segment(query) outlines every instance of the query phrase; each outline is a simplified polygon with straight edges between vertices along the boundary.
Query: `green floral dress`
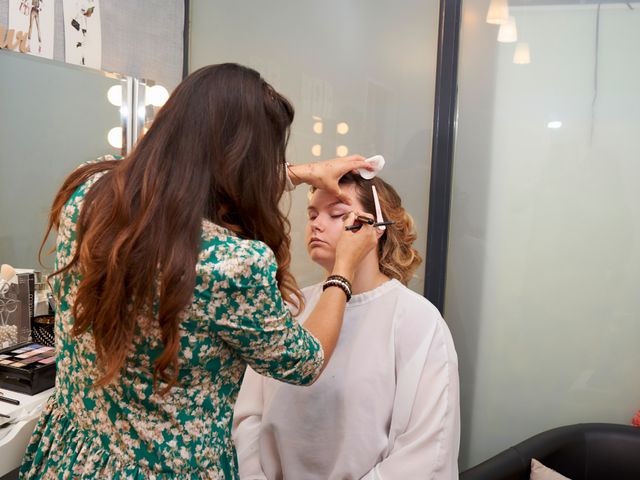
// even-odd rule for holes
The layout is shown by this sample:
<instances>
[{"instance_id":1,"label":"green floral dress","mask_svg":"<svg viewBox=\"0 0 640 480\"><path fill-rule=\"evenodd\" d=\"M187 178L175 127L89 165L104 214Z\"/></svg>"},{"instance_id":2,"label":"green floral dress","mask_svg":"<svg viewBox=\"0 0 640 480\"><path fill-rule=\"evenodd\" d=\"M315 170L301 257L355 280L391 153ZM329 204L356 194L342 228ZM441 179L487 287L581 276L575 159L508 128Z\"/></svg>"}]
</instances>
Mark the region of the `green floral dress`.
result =
<instances>
[{"instance_id":1,"label":"green floral dress","mask_svg":"<svg viewBox=\"0 0 640 480\"><path fill-rule=\"evenodd\" d=\"M56 320L57 352L57 373L55 393L47 404L30 442L20 473L22 479L63 479L72 478L161 479L238 478L236 457L231 435L233 409L247 363L260 373L288 383L302 385L312 383L319 374L323 361L323 351L318 341L293 320L278 290L275 275L277 268L274 253L263 242L241 239L229 230L203 220L202 247L197 265L197 281L191 304L185 311L180 328L179 381L163 398L153 388L153 363L163 349L158 324L152 319L140 318L129 358L118 381L104 388L91 388L97 375L95 346L90 332L74 338L69 334L74 320L71 312L79 282L77 268L57 278L52 286L60 299ZM99 178L99 173L77 190L63 209L57 241L56 268L68 263L76 248L75 235L76 223L86 191Z\"/></svg>"}]
</instances>

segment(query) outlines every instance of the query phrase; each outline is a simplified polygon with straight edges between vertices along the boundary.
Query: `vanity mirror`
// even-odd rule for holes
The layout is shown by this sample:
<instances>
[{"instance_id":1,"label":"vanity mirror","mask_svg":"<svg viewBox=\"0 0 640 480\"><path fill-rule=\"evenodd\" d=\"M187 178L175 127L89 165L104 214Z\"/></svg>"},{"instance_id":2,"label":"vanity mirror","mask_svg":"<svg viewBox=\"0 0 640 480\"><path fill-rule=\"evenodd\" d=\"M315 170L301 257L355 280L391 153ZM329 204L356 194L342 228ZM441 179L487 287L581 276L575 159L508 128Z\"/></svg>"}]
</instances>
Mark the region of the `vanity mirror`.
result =
<instances>
[{"instance_id":1,"label":"vanity mirror","mask_svg":"<svg viewBox=\"0 0 640 480\"><path fill-rule=\"evenodd\" d=\"M37 255L46 224L49 209L55 193L68 173L79 164L106 154L122 155L135 143L168 95L167 91L152 82L48 60L0 49L0 260L18 267L41 269ZM49 258L44 262L50 269L53 260Z\"/></svg>"}]
</instances>

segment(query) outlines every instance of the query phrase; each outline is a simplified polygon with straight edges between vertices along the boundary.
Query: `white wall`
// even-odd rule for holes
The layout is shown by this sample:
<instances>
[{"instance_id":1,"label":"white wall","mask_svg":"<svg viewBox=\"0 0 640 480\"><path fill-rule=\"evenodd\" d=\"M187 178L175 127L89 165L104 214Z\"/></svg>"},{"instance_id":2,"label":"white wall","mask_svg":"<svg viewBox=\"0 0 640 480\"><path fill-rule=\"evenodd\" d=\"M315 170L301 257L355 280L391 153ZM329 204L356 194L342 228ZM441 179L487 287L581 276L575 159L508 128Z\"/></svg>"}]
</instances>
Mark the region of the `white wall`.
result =
<instances>
[{"instance_id":1,"label":"white wall","mask_svg":"<svg viewBox=\"0 0 640 480\"><path fill-rule=\"evenodd\" d=\"M416 246L424 256L426 241L427 211L437 37L438 1L411 0L398 4L381 0L333 0L322 2L273 0L269 2L194 0L191 5L190 71L208 64L227 62L242 63L257 69L280 91L292 100L296 112L288 158L295 164L319 159L311 155L311 145L322 144L322 158L335 158L337 145L345 144L350 152L366 155L383 154L388 162L383 177L395 185L418 225L419 237ZM306 189L300 188L294 193L292 213L293 270L302 286L321 279L321 271L308 260L301 240L305 221ZM336 135L337 122L347 122L351 128L346 136ZM322 136L313 132L314 115L325 123ZM411 286L422 292L424 272L422 268Z\"/></svg>"},{"instance_id":2,"label":"white wall","mask_svg":"<svg viewBox=\"0 0 640 480\"><path fill-rule=\"evenodd\" d=\"M101 0L100 5L102 43L102 63L101 70L151 80L163 85L171 91L181 80L183 67L184 0ZM63 0L46 0L42 5L54 6L54 60L64 62L65 54ZM9 0L0 0L0 26L8 27Z\"/></svg>"},{"instance_id":3,"label":"white wall","mask_svg":"<svg viewBox=\"0 0 640 480\"><path fill-rule=\"evenodd\" d=\"M640 298L636 281L640 268L640 96L640 7L603 6L601 11L596 90L596 7L513 7L521 41L529 42L532 62L528 65L512 64L514 44L496 44L497 28L484 23L488 0L465 1L460 70L459 121L456 148L446 312L460 356L463 400L463 432L462 467L471 466L534 434L564 424L595 421L627 423L640 407L640 386L637 369L640 364ZM547 129L548 121L563 121L561 129Z\"/></svg>"}]
</instances>

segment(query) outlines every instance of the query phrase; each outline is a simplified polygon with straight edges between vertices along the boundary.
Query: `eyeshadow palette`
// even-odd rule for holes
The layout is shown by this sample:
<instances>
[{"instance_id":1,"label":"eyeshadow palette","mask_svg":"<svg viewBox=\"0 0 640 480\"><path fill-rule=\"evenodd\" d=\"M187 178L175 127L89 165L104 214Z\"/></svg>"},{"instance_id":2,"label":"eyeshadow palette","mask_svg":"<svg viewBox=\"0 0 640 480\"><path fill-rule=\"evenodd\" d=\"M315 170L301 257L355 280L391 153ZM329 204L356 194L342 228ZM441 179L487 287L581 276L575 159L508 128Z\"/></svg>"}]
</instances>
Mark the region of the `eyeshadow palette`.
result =
<instances>
[{"instance_id":1,"label":"eyeshadow palette","mask_svg":"<svg viewBox=\"0 0 640 480\"><path fill-rule=\"evenodd\" d=\"M51 347L29 342L17 345L0 351L0 387L22 393L32 395L53 387L55 383L55 349Z\"/></svg>"}]
</instances>

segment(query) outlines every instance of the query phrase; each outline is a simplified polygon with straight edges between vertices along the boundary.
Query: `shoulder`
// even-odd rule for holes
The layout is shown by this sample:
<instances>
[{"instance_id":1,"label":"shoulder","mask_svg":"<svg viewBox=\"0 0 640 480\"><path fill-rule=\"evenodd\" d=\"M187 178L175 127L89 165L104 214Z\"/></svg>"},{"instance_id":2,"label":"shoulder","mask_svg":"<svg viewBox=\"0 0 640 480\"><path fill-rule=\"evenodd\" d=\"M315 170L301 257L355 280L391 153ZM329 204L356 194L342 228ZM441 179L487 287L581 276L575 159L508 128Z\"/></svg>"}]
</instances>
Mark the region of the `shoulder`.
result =
<instances>
[{"instance_id":1,"label":"shoulder","mask_svg":"<svg viewBox=\"0 0 640 480\"><path fill-rule=\"evenodd\" d=\"M406 357L418 349L420 345L424 344L428 345L430 350L435 349L441 350L449 361L458 362L452 338L448 327L440 312L429 300L401 284L398 293L398 313L395 320L396 347L401 354Z\"/></svg>"},{"instance_id":2,"label":"shoulder","mask_svg":"<svg viewBox=\"0 0 640 480\"><path fill-rule=\"evenodd\" d=\"M107 171L95 168L95 173L87 173L87 177L71 194L66 202L64 207L61 212L61 223L67 223L70 221L76 221L80 209L87 193L91 188ZM80 164L69 177L70 178L78 174L81 170L90 168L93 166L97 166L107 160L117 160L112 156L108 155ZM85 174L82 171L81 175Z\"/></svg>"},{"instance_id":3,"label":"shoulder","mask_svg":"<svg viewBox=\"0 0 640 480\"><path fill-rule=\"evenodd\" d=\"M399 314L397 318L397 327L404 330L421 331L435 328L443 321L439 310L428 300L424 297L398 282L397 286L394 290L398 306Z\"/></svg>"},{"instance_id":4,"label":"shoulder","mask_svg":"<svg viewBox=\"0 0 640 480\"><path fill-rule=\"evenodd\" d=\"M228 278L233 278L242 283L261 284L268 284L274 282L277 269L277 263L275 255L271 248L263 242L258 240L244 239L239 237L231 231L209 221L205 220L203 224L202 243L200 258L200 263L210 266L214 272Z\"/></svg>"}]
</instances>

